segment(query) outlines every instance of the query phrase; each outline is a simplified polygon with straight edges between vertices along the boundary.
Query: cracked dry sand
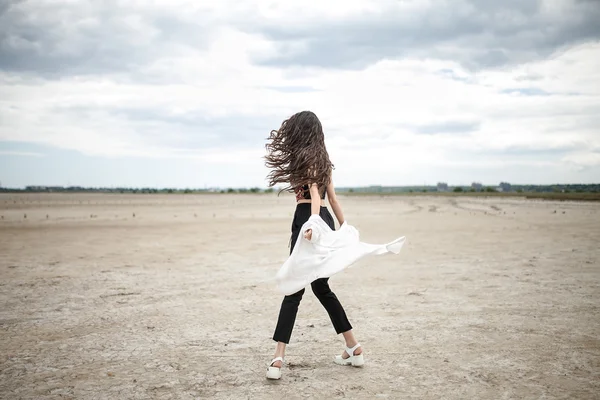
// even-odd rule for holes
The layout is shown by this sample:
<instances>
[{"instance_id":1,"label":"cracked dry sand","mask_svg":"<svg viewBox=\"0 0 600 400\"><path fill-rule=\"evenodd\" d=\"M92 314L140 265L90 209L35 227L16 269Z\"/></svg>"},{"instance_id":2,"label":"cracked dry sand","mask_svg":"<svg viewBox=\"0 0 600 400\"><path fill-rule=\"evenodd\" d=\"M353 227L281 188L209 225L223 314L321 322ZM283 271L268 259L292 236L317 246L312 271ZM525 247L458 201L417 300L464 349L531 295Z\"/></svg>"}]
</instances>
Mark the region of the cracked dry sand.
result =
<instances>
[{"instance_id":1,"label":"cracked dry sand","mask_svg":"<svg viewBox=\"0 0 600 400\"><path fill-rule=\"evenodd\" d=\"M368 259L331 279L331 286L345 307L364 350L367 364L363 369L338 367L331 360L342 351L342 339L336 336L324 310L308 289L301 305L281 382L267 382L264 375L275 345L271 340L281 298L269 281L287 256L293 197L268 195L4 195L0 196L0 389L1 399L293 399L297 398L510 399L594 399L600 391L600 203L527 201L507 198L431 197L341 197L347 220L359 228L364 241L381 242L405 234L409 240L400 254Z\"/></svg>"}]
</instances>

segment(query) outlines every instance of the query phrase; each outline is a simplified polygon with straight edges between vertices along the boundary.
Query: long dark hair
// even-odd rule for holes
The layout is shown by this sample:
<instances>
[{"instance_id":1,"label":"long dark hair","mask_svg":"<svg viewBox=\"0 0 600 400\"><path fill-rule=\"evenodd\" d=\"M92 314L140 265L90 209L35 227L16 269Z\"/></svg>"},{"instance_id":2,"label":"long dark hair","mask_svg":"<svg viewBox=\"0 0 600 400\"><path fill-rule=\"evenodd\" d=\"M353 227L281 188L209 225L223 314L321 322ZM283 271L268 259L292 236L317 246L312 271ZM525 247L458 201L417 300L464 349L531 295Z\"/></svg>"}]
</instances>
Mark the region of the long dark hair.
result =
<instances>
[{"instance_id":1,"label":"long dark hair","mask_svg":"<svg viewBox=\"0 0 600 400\"><path fill-rule=\"evenodd\" d=\"M292 192L301 186L316 183L322 193L331 180L331 172L334 167L330 160L324 141L324 135L321 123L315 114L310 111L302 111L283 121L279 130L272 130L268 139L270 142L265 145L268 153L265 157L266 166L273 170L268 174L269 186L271 187L279 183L288 184L279 193L285 191Z\"/></svg>"}]
</instances>

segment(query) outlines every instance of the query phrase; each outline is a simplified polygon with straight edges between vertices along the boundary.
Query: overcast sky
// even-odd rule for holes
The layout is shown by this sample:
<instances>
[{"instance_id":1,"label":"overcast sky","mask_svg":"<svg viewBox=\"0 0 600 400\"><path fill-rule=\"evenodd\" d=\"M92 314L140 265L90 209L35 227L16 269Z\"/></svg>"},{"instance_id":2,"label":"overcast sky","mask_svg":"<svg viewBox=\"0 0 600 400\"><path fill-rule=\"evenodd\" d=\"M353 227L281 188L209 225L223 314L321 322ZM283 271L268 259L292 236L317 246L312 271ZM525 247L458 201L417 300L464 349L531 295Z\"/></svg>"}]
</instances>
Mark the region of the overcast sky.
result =
<instances>
[{"instance_id":1,"label":"overcast sky","mask_svg":"<svg viewBox=\"0 0 600 400\"><path fill-rule=\"evenodd\" d=\"M502 180L517 183L587 183L600 182L600 2L595 0L413 0L277 1L115 0L0 0L0 181L3 186L48 185L186 187L266 186L264 160L266 137L288 116L300 110L312 110L321 118L330 155L336 166L333 179L337 186L434 184L440 180L453 184L496 184Z\"/></svg>"}]
</instances>

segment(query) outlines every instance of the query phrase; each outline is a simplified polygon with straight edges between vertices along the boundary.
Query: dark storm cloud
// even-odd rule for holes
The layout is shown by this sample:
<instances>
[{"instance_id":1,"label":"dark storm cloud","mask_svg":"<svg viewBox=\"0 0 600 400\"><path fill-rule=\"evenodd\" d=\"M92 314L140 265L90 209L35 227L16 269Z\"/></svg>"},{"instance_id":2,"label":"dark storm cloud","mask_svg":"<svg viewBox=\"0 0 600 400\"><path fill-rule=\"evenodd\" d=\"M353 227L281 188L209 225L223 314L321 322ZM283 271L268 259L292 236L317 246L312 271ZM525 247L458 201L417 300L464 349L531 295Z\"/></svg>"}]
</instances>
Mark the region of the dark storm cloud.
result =
<instances>
[{"instance_id":1,"label":"dark storm cloud","mask_svg":"<svg viewBox=\"0 0 600 400\"><path fill-rule=\"evenodd\" d=\"M600 38L600 2L595 0L573 0L567 9L559 13L549 13L539 0L509 0L501 1L473 0L439 1L428 8L408 9L396 7L345 19L315 18L308 23L298 23L276 20L266 19L251 13L243 19L238 15L222 22L208 11L194 12L174 7L156 8L112 0L68 2L16 1L1 0L0 5L0 70L55 76L136 71L138 80L144 82L140 67L167 56L180 54L183 49L203 49L212 41L210 35L217 23L233 26L244 31L263 35L276 44L277 53L256 56L255 62L266 65L283 66L316 66L330 68L362 68L383 58L400 58L404 56L433 57L457 61L467 68L476 69L502 66L542 58L565 46Z\"/></svg>"},{"instance_id":2,"label":"dark storm cloud","mask_svg":"<svg viewBox=\"0 0 600 400\"><path fill-rule=\"evenodd\" d=\"M16 1L2 3L0 7L0 70L16 72L28 72L54 76L58 76L128 71L170 54L174 54L183 46L194 48L204 48L209 40L208 22L200 18L186 19L184 14L176 14L168 9L159 11L151 8L126 8L114 1L86 1L75 3Z\"/></svg>"},{"instance_id":3,"label":"dark storm cloud","mask_svg":"<svg viewBox=\"0 0 600 400\"><path fill-rule=\"evenodd\" d=\"M600 38L600 1L572 1L565 11L551 13L537 0L519 0L497 1L480 0L460 1L438 2L426 9L407 11L401 8L393 8L376 13L367 13L343 20L315 19L313 23L299 24L265 21L258 21L247 27L250 31L258 32L277 43L279 51L275 54L259 57L256 61L263 64L279 66L298 65L332 68L362 68L383 58L400 58L404 56L433 57L456 61L470 69L493 68L542 58L566 46Z\"/></svg>"}]
</instances>

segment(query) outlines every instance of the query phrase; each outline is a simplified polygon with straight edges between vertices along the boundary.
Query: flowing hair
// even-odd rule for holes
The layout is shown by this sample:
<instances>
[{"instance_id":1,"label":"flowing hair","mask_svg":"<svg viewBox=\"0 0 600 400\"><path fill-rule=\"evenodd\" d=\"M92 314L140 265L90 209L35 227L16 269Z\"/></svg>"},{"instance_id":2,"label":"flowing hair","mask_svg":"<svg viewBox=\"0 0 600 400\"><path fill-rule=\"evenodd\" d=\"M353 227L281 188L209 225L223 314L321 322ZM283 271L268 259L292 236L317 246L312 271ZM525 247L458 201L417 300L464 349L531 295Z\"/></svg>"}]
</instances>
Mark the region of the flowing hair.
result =
<instances>
[{"instance_id":1,"label":"flowing hair","mask_svg":"<svg viewBox=\"0 0 600 400\"><path fill-rule=\"evenodd\" d=\"M316 183L320 190L324 190L331 180L331 172L334 167L330 160L324 141L324 135L321 123L315 114L309 111L302 111L283 121L279 130L272 130L268 139L270 142L265 145L268 153L265 157L267 166L272 171L268 174L269 188L279 183L288 184L279 193L284 191L293 192L299 187Z\"/></svg>"}]
</instances>

